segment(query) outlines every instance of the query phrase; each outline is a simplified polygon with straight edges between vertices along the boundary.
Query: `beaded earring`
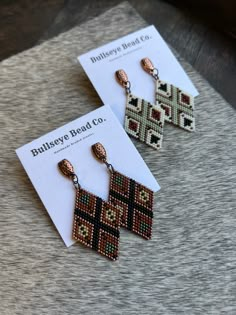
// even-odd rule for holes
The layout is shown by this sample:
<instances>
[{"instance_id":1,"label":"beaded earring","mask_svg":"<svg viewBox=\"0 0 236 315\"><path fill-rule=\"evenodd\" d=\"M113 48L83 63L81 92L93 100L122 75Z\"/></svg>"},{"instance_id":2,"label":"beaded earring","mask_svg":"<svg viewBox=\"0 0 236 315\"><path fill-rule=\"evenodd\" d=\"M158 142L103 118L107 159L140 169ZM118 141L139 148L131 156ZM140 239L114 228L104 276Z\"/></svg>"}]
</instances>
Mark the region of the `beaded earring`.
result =
<instances>
[{"instance_id":1,"label":"beaded earring","mask_svg":"<svg viewBox=\"0 0 236 315\"><path fill-rule=\"evenodd\" d=\"M74 213L73 227L72 238L88 247L113 260L116 260L118 256L119 240L120 234L119 230L120 226L120 211L113 205L109 202L105 202L99 197L81 188L78 182L78 178L74 171L72 164L68 160L64 159L58 163L58 166L63 175L71 179L76 189L76 197Z\"/></svg>"},{"instance_id":2,"label":"beaded earring","mask_svg":"<svg viewBox=\"0 0 236 315\"><path fill-rule=\"evenodd\" d=\"M119 70L115 72L116 78L119 83L125 90L127 95L125 115L125 129L128 134L133 137L145 143L155 149L159 149L162 145L163 131L165 116L164 110L157 104L152 104L148 102L143 99L136 96L131 93L131 84L124 70Z\"/></svg>"},{"instance_id":3,"label":"beaded earring","mask_svg":"<svg viewBox=\"0 0 236 315\"><path fill-rule=\"evenodd\" d=\"M156 83L156 104L160 106L165 112L165 121L166 121L180 127L181 128L188 131L195 131L194 105L194 97L188 93L177 87L171 84L166 82L159 79L159 74L157 69L153 65L149 58L145 58L141 60L141 64L144 70L148 73L155 79Z\"/></svg>"},{"instance_id":4,"label":"beaded earring","mask_svg":"<svg viewBox=\"0 0 236 315\"><path fill-rule=\"evenodd\" d=\"M92 146L92 150L94 154L97 159L105 164L110 172L109 202L117 208L121 213L121 226L122 226L146 239L150 239L152 234L153 208L153 200L154 192L148 188L134 180L118 172L114 168L111 164L107 162L107 155L105 149L101 143L97 143Z\"/></svg>"}]
</instances>

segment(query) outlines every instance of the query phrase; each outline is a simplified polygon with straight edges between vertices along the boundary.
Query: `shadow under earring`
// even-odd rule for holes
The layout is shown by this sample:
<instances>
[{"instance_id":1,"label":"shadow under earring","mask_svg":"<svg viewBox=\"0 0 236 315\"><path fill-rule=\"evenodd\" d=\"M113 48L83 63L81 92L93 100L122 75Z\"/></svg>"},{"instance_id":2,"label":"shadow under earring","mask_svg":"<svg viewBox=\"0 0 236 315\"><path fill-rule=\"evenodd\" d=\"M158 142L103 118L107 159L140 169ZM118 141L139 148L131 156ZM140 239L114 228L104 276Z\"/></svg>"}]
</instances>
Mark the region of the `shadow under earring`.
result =
<instances>
[{"instance_id":1,"label":"shadow under earring","mask_svg":"<svg viewBox=\"0 0 236 315\"><path fill-rule=\"evenodd\" d=\"M109 202L119 209L121 213L121 226L125 227L129 230L141 236L146 239L150 239L152 234L153 208L153 202L154 192L148 188L134 180L122 174L115 170L113 166L107 162L107 157L105 149L101 143L97 143L92 146L92 150L97 159L104 163L107 167L110 172Z\"/></svg>"},{"instance_id":2,"label":"shadow under earring","mask_svg":"<svg viewBox=\"0 0 236 315\"><path fill-rule=\"evenodd\" d=\"M151 74L156 81L156 103L164 109L165 113L165 121L166 121L180 127L181 128L188 131L195 131L194 105L194 97L188 93L177 87L171 84L161 80L159 78L158 70L155 68L149 58L145 58L141 60L141 64L143 68L147 73Z\"/></svg>"},{"instance_id":3,"label":"shadow under earring","mask_svg":"<svg viewBox=\"0 0 236 315\"><path fill-rule=\"evenodd\" d=\"M155 104L151 104L143 99L136 96L131 93L131 84L124 70L119 70L115 73L117 79L121 86L125 88L127 96L125 115L125 129L128 134L133 137L145 143L155 149L159 149L162 145L163 131L165 116L164 110L159 106Z\"/></svg>"},{"instance_id":4,"label":"shadow under earring","mask_svg":"<svg viewBox=\"0 0 236 315\"><path fill-rule=\"evenodd\" d=\"M118 256L119 241L120 231L119 233L120 223L120 213L118 209L110 203L104 201L99 197L81 188L78 182L78 178L74 171L72 164L68 160L64 159L58 163L58 166L63 175L71 179L76 189L76 197L74 213L73 228L72 238L88 247L113 260L116 260Z\"/></svg>"}]
</instances>

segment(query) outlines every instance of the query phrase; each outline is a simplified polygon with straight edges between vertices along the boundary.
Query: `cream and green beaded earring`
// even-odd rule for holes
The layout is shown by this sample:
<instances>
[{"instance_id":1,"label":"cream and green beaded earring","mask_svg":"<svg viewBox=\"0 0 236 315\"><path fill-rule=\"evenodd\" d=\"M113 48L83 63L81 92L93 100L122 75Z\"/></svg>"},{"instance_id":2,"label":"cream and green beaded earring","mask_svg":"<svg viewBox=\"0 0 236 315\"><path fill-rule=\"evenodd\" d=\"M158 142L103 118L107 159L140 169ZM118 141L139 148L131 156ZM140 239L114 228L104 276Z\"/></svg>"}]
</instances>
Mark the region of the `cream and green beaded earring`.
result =
<instances>
[{"instance_id":1,"label":"cream and green beaded earring","mask_svg":"<svg viewBox=\"0 0 236 315\"><path fill-rule=\"evenodd\" d=\"M141 60L141 64L143 68L147 73L151 74L156 81L156 104L160 106L165 112L165 121L166 121L180 127L181 128L188 131L195 131L194 105L194 97L188 93L177 87L171 84L164 81L160 80L158 71L153 65L149 58L145 58Z\"/></svg>"},{"instance_id":2,"label":"cream and green beaded earring","mask_svg":"<svg viewBox=\"0 0 236 315\"><path fill-rule=\"evenodd\" d=\"M145 100L134 95L131 91L131 84L124 70L119 70L115 72L117 80L120 84L125 90L127 95L125 115L125 129L128 134L133 137L145 143L155 149L161 148L162 144L163 134L163 130L165 117L165 113L163 109L158 105L150 103Z\"/></svg>"}]
</instances>

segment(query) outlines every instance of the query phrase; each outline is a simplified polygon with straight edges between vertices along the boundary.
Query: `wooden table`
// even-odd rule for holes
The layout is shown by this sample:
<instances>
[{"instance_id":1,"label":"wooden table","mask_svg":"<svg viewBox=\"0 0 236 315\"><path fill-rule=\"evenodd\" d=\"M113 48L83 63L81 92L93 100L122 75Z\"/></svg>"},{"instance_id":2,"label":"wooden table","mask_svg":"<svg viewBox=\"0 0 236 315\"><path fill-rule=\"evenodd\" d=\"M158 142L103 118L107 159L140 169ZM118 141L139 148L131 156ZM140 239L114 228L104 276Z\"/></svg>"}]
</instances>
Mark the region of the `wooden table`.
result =
<instances>
[{"instance_id":1,"label":"wooden table","mask_svg":"<svg viewBox=\"0 0 236 315\"><path fill-rule=\"evenodd\" d=\"M222 15L222 21L217 23L214 19L214 14L207 15L201 10L194 15L188 10L182 6L176 7L168 2L159 0L130 0L130 2L137 11L146 19L149 24L154 24L157 28L165 40L175 48L179 53L183 57L199 72L203 75L222 96L236 108L236 64L235 43L234 34L231 36L223 32L218 31L216 26L226 25L227 18ZM106 10L121 2L120 0L103 0L99 1L85 0L56 0L38 1L22 0L16 1L2 0L0 4L0 60L2 60L31 47L58 34L84 22L100 14ZM202 21L196 17L202 15L205 19ZM206 22L206 17L211 21Z\"/></svg>"}]
</instances>

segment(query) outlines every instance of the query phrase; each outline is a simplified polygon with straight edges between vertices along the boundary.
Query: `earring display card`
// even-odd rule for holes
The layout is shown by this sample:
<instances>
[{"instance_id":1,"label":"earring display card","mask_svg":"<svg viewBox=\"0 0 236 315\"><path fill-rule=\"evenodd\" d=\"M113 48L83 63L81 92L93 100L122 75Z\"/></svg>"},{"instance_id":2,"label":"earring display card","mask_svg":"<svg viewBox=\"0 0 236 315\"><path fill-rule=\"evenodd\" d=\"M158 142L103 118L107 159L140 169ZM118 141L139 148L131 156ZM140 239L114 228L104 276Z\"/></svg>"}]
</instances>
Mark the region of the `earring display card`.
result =
<instances>
[{"instance_id":1,"label":"earring display card","mask_svg":"<svg viewBox=\"0 0 236 315\"><path fill-rule=\"evenodd\" d=\"M199 94L197 90L186 73L154 26L149 26L145 28L90 51L78 57L78 59L85 71L98 93L104 104L110 105L120 122L124 125L126 98L126 94L124 90L116 81L115 76L116 71L122 69L126 72L131 83L131 92L151 103L155 103L155 86L153 78L144 71L140 64L141 59L148 57L152 62L159 72L160 79L170 83L182 89L195 97Z\"/></svg>"},{"instance_id":2,"label":"earring display card","mask_svg":"<svg viewBox=\"0 0 236 315\"><path fill-rule=\"evenodd\" d=\"M91 193L100 197L105 200L108 200L110 175L105 165L98 162L92 153L91 146L97 142L102 143L106 149L108 157L115 169L141 183L154 191L158 191L160 188L156 180L115 116L109 106L103 106L89 113L17 149L16 152L31 181L40 197L51 218L59 232L67 247L75 242L72 238L74 208L75 204L75 190L71 180L63 176L59 171L57 165L62 159L66 159L71 162L78 177L81 187Z\"/></svg>"}]
</instances>

